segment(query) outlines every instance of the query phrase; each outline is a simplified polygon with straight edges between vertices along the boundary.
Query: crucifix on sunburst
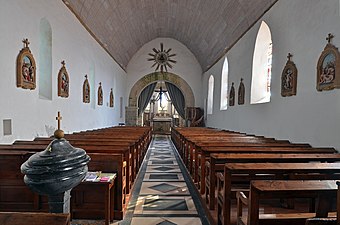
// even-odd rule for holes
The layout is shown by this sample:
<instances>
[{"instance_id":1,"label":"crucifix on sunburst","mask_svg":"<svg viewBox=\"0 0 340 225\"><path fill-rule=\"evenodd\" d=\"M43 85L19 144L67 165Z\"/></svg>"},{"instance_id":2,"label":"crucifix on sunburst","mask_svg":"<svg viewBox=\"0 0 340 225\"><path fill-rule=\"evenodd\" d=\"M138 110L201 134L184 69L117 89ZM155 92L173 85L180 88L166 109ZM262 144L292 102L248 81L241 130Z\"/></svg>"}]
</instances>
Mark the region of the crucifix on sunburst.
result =
<instances>
[{"instance_id":1,"label":"crucifix on sunburst","mask_svg":"<svg viewBox=\"0 0 340 225\"><path fill-rule=\"evenodd\" d=\"M168 67L172 69L173 67L174 66L170 64L172 63L176 64L174 63L178 62L170 58L176 56L176 54L170 54L170 52L172 49L170 48L167 50L164 49L163 44L164 43L160 43L160 50L155 48L151 49L153 50L153 53L151 53L147 54L153 58L151 58L146 59L149 61L154 61L154 64L151 66L152 68L156 66L155 70L156 72L159 68L162 73L163 73L164 69L167 73Z\"/></svg>"}]
</instances>

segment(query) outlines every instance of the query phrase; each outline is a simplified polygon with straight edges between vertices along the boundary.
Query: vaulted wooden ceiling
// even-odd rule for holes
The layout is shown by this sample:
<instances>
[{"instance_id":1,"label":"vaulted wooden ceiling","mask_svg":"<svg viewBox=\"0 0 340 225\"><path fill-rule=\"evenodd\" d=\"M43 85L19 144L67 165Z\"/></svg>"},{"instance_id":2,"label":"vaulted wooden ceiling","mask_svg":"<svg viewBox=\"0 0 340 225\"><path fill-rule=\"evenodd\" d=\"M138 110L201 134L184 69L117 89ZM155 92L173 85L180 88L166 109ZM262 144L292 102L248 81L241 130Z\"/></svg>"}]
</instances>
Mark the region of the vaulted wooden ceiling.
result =
<instances>
[{"instance_id":1,"label":"vaulted wooden ceiling","mask_svg":"<svg viewBox=\"0 0 340 225\"><path fill-rule=\"evenodd\" d=\"M145 43L159 37L166 37L176 39L188 47L198 60L204 71L214 64L223 55L277 0L62 0L93 36L124 70L133 56Z\"/></svg>"}]
</instances>

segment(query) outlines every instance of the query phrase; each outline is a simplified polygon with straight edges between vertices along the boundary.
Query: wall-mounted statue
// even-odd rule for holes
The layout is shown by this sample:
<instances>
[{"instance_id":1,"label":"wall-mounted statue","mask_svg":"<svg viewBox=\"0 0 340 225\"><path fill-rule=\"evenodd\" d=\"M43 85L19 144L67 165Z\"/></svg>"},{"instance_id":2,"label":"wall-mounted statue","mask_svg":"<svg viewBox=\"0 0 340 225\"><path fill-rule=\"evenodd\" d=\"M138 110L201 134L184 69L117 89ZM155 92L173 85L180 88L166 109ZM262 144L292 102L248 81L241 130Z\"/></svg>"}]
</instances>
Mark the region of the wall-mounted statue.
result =
<instances>
[{"instance_id":1,"label":"wall-mounted statue","mask_svg":"<svg viewBox=\"0 0 340 225\"><path fill-rule=\"evenodd\" d=\"M114 99L113 90L111 87L110 96L109 100L110 98L110 107L114 107Z\"/></svg>"},{"instance_id":2,"label":"wall-mounted statue","mask_svg":"<svg viewBox=\"0 0 340 225\"><path fill-rule=\"evenodd\" d=\"M243 82L243 78L241 78L239 87L238 92L238 105L243 105L245 102L245 87Z\"/></svg>"},{"instance_id":3,"label":"wall-mounted statue","mask_svg":"<svg viewBox=\"0 0 340 225\"><path fill-rule=\"evenodd\" d=\"M98 93L97 92L98 96L98 105L103 105L103 92L101 82L99 82Z\"/></svg>"},{"instance_id":4,"label":"wall-mounted statue","mask_svg":"<svg viewBox=\"0 0 340 225\"><path fill-rule=\"evenodd\" d=\"M292 60L291 62L291 59L293 55L290 52L287 57L288 60L287 61L282 73L281 80L281 96L285 97L290 96L296 95L297 83L297 70L296 66Z\"/></svg>"},{"instance_id":5,"label":"wall-mounted statue","mask_svg":"<svg viewBox=\"0 0 340 225\"><path fill-rule=\"evenodd\" d=\"M229 95L229 106L234 106L235 104L235 93L234 82L232 82L232 84Z\"/></svg>"},{"instance_id":6,"label":"wall-mounted statue","mask_svg":"<svg viewBox=\"0 0 340 225\"><path fill-rule=\"evenodd\" d=\"M89 76L85 75L85 80L83 84L83 102L86 103L90 103L90 86L88 81L88 77Z\"/></svg>"}]
</instances>

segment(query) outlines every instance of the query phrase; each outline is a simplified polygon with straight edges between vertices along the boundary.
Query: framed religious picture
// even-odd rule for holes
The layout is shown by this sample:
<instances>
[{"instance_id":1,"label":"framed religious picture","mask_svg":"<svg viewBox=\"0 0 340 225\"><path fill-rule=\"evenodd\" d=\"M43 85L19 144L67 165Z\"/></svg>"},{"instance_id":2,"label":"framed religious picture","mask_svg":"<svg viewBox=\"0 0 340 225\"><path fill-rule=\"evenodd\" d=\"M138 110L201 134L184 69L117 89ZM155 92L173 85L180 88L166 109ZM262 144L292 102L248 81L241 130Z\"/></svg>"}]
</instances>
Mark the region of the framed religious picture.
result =
<instances>
[{"instance_id":1,"label":"framed religious picture","mask_svg":"<svg viewBox=\"0 0 340 225\"><path fill-rule=\"evenodd\" d=\"M59 69L58 78L58 96L67 98L69 95L69 76L65 66L65 62L64 60L61 62L62 66L60 70Z\"/></svg>"},{"instance_id":2,"label":"framed religious picture","mask_svg":"<svg viewBox=\"0 0 340 225\"><path fill-rule=\"evenodd\" d=\"M114 107L114 100L113 91L112 87L110 92L110 96L109 100L110 98L110 104L109 102L110 106L110 107Z\"/></svg>"},{"instance_id":3,"label":"framed religious picture","mask_svg":"<svg viewBox=\"0 0 340 225\"><path fill-rule=\"evenodd\" d=\"M333 35L329 33L327 38L326 39L328 42L321 55L319 58L317 66L317 83L316 87L318 91L329 90L331 90L335 88L340 88L340 54L337 48L332 44L331 43L332 38L334 37Z\"/></svg>"},{"instance_id":4,"label":"framed religious picture","mask_svg":"<svg viewBox=\"0 0 340 225\"><path fill-rule=\"evenodd\" d=\"M238 105L243 105L245 101L245 87L243 82L243 78L241 78L241 79L238 91Z\"/></svg>"},{"instance_id":5,"label":"framed religious picture","mask_svg":"<svg viewBox=\"0 0 340 225\"><path fill-rule=\"evenodd\" d=\"M235 102L235 93L234 82L232 82L232 84L229 95L229 106L234 106Z\"/></svg>"},{"instance_id":6,"label":"framed religious picture","mask_svg":"<svg viewBox=\"0 0 340 225\"><path fill-rule=\"evenodd\" d=\"M98 93L97 92L98 96L98 100L97 104L99 105L103 105L103 92L101 82L99 82Z\"/></svg>"},{"instance_id":7,"label":"framed religious picture","mask_svg":"<svg viewBox=\"0 0 340 225\"><path fill-rule=\"evenodd\" d=\"M27 38L22 41L24 44L24 46L17 57L17 87L20 87L26 89L31 89L31 90L36 88L36 64L33 56L30 49L29 50L29 45L30 43Z\"/></svg>"},{"instance_id":8,"label":"framed religious picture","mask_svg":"<svg viewBox=\"0 0 340 225\"><path fill-rule=\"evenodd\" d=\"M85 75L85 80L83 84L83 102L86 103L90 103L90 86L89 84L87 75Z\"/></svg>"},{"instance_id":9,"label":"framed religious picture","mask_svg":"<svg viewBox=\"0 0 340 225\"><path fill-rule=\"evenodd\" d=\"M297 85L297 74L298 74L296 66L294 62L292 60L291 62L292 55L290 52L287 57L288 60L287 61L282 73L281 78L281 96L283 97L292 96L296 95Z\"/></svg>"}]
</instances>

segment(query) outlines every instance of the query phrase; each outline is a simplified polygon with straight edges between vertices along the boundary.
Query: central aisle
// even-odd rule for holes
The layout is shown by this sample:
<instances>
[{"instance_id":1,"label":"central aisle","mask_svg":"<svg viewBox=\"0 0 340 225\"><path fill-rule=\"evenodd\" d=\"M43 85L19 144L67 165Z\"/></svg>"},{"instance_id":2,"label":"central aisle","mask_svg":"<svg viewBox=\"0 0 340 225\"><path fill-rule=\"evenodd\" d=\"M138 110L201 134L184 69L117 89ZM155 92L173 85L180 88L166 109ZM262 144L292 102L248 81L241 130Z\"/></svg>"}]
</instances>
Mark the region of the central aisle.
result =
<instances>
[{"instance_id":1,"label":"central aisle","mask_svg":"<svg viewBox=\"0 0 340 225\"><path fill-rule=\"evenodd\" d=\"M130 197L130 200L124 221L122 221L118 224L125 225L205 225L209 224L198 196L198 194L194 187L192 182L169 137L158 135L154 136L140 170Z\"/></svg>"}]
</instances>

